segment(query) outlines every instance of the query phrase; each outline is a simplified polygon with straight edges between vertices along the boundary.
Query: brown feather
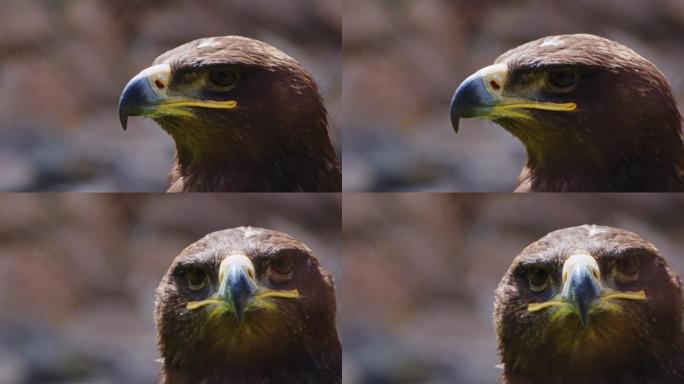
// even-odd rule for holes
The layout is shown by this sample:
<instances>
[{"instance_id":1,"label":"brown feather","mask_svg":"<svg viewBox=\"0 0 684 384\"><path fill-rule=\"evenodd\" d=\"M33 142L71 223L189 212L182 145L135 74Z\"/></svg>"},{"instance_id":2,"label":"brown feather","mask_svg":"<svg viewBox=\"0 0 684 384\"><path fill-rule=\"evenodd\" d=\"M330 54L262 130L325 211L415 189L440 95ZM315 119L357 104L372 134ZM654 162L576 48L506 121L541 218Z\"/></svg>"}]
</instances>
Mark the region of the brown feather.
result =
<instances>
[{"instance_id":1,"label":"brown feather","mask_svg":"<svg viewBox=\"0 0 684 384\"><path fill-rule=\"evenodd\" d=\"M316 83L308 72L296 61L281 51L263 42L236 36L228 36L195 40L180 46L158 57L153 64L169 64L172 69L172 80L169 86L170 92L180 92L185 80L205 70L218 67L234 70L240 74L238 85L228 96L237 102L238 107L232 110L192 108L193 116L162 116L154 119L173 137L176 144L176 163L170 175L171 191L326 191L333 192L341 190L341 170L330 140L327 113Z\"/></svg>"},{"instance_id":2,"label":"brown feather","mask_svg":"<svg viewBox=\"0 0 684 384\"><path fill-rule=\"evenodd\" d=\"M286 234L264 229L242 227L212 233L184 249L175 259L157 289L155 308L158 345L162 359L162 384L222 384L226 383L245 384L259 383L310 384L341 382L341 347L335 325L336 308L334 286L331 275L323 268L308 247ZM243 253L253 261L259 284L286 289L297 288L301 296L295 300L278 300L276 313L257 311L251 312L249 323L256 337L243 338L236 324L231 317L221 318L218 329L208 326L206 313L201 311L191 312L186 309L187 302L197 300L188 289L182 271L190 267L206 268L213 281L217 279L219 265L224 258L236 252ZM286 282L269 280L268 262L285 254L295 260L292 279ZM238 335L237 345L221 342L228 335Z\"/></svg>"},{"instance_id":3,"label":"brown feather","mask_svg":"<svg viewBox=\"0 0 684 384\"><path fill-rule=\"evenodd\" d=\"M632 50L611 40L586 34L552 36L526 43L501 55L495 62L507 64L510 74L504 89L516 86L516 82L528 73L539 73L553 67L573 68L582 76L576 90L563 97L551 94L536 95L545 101L577 102L577 110L571 113L550 111L531 111L534 120L506 118L494 120L520 139L526 147L528 157L516 191L654 191L684 191L684 144L682 140L681 120L672 91L663 74L650 62Z\"/></svg>"},{"instance_id":4,"label":"brown feather","mask_svg":"<svg viewBox=\"0 0 684 384\"><path fill-rule=\"evenodd\" d=\"M654 245L633 233L619 229L586 225L555 231L528 246L516 257L497 289L494 315L500 356L504 366L502 381L507 384L558 383L593 383L597 384L658 383L684 383L684 356L683 303L681 281ZM541 312L528 312L527 305L533 302L542 302L557 291L563 262L573 253L585 252L597 259L604 281L614 289L630 291L645 290L647 300L621 302L622 312L606 319L606 328L597 328L601 339L599 344L585 350L584 355L601 352L599 357L589 359L578 354L565 354L559 345L564 339L576 344L584 343L588 336L582 329L558 328L558 324ZM640 262L638 280L627 286L610 280L616 260L629 254L638 256ZM530 290L526 274L532 268L542 266L551 270L552 285L541 293Z\"/></svg>"}]
</instances>

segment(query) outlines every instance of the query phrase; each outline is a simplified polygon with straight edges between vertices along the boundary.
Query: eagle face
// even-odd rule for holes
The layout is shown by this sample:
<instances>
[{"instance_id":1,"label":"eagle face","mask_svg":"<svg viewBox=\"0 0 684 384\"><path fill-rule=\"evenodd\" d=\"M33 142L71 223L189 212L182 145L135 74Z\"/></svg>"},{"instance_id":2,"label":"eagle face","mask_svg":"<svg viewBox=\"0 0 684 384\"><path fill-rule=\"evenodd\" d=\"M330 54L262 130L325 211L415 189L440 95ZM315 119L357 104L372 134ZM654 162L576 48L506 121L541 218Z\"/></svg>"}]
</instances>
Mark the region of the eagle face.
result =
<instances>
[{"instance_id":1,"label":"eagle face","mask_svg":"<svg viewBox=\"0 0 684 384\"><path fill-rule=\"evenodd\" d=\"M283 233L255 228L237 228L211 234L185 249L174 261L157 290L156 311L159 343L166 371L192 373L196 377L224 377L230 369L240 370L248 379L252 371L264 370L265 376L281 365L289 365L292 369L302 362L292 363L289 359L301 359L309 353L314 353L316 343L332 338L330 345L339 345L335 328L335 300L332 279L305 245Z\"/></svg>"},{"instance_id":2,"label":"eagle face","mask_svg":"<svg viewBox=\"0 0 684 384\"><path fill-rule=\"evenodd\" d=\"M119 113L122 126L125 130L129 116L144 116L153 119L175 140L176 162L169 177L171 184L169 192L230 192L339 191L341 187L341 169L329 136L327 111L315 81L299 63L281 51L263 42L237 36L203 38L182 45L159 56L150 68L145 69L129 81L122 93L119 103Z\"/></svg>"},{"instance_id":3,"label":"eagle face","mask_svg":"<svg viewBox=\"0 0 684 384\"><path fill-rule=\"evenodd\" d=\"M201 39L190 42L165 53L156 59L151 67L144 70L130 81L122 93L119 106L120 118L125 130L128 116L146 116L152 118L192 155L197 156L196 150L212 148L216 141L264 148L264 139L277 140L280 136L280 129L287 127L294 121L303 121L312 116L325 112L315 81L295 60L268 44L243 37L228 36Z\"/></svg>"},{"instance_id":4,"label":"eagle face","mask_svg":"<svg viewBox=\"0 0 684 384\"><path fill-rule=\"evenodd\" d=\"M532 172L533 190L614 191L646 191L681 189L683 161L680 116L670 87L661 72L651 63L632 50L613 41L592 35L577 34L550 36L524 44L501 55L493 65L481 69L462 82L453 95L451 106L452 125L457 132L460 119L474 117L492 120L521 140L527 150L527 166Z\"/></svg>"},{"instance_id":5,"label":"eagle face","mask_svg":"<svg viewBox=\"0 0 684 384\"><path fill-rule=\"evenodd\" d=\"M454 95L452 102L452 120L457 130L460 117L478 117L490 119L498 123L529 145L541 145L551 137L559 137L573 142L604 133L584 128L616 125L624 130L632 125L619 126L614 120L626 120L637 116L657 118L661 106L653 105L653 99L668 100L672 96L667 82L655 66L632 50L612 41L592 35L580 34L552 36L530 42L509 51L497 58L494 65L481 69L463 82ZM611 135L622 134L611 130Z\"/></svg>"},{"instance_id":6,"label":"eagle face","mask_svg":"<svg viewBox=\"0 0 684 384\"><path fill-rule=\"evenodd\" d=\"M654 246L631 232L607 227L581 226L553 232L529 246L516 258L499 285L495 307L495 318L500 353L507 373L530 377L563 378L589 376L597 377L611 367L621 373L630 369L648 371L667 350L682 341L682 294L680 281Z\"/></svg>"}]
</instances>

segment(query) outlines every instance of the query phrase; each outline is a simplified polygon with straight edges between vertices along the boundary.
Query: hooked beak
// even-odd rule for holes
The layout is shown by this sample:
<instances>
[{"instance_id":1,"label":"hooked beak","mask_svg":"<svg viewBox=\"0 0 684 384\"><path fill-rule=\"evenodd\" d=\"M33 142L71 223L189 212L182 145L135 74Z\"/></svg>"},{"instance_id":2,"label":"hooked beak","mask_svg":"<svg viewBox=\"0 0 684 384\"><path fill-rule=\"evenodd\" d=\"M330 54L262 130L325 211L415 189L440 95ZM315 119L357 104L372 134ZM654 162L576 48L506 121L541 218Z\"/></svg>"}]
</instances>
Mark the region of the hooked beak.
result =
<instances>
[{"instance_id":1,"label":"hooked beak","mask_svg":"<svg viewBox=\"0 0 684 384\"><path fill-rule=\"evenodd\" d=\"M562 279L562 291L549 301L529 303L527 308L529 312L535 312L554 307L567 309L572 313L577 313L583 327L589 324L589 314L596 305L614 300L631 300L640 301L646 299L646 294L644 290L636 291L623 291L604 287L601 282L601 272L596 259L586 253L579 253L569 257L563 264Z\"/></svg>"},{"instance_id":2,"label":"hooked beak","mask_svg":"<svg viewBox=\"0 0 684 384\"><path fill-rule=\"evenodd\" d=\"M253 264L249 258L241 254L239 255L232 255L225 258L220 265L219 274L220 283L218 293L218 297L233 306L235 315L238 323L242 323L244 310L245 306L255 295L257 291L257 284L255 280L255 272Z\"/></svg>"},{"instance_id":3,"label":"hooked beak","mask_svg":"<svg viewBox=\"0 0 684 384\"><path fill-rule=\"evenodd\" d=\"M119 116L122 127L126 131L128 116L143 116L156 117L168 115L185 116L193 116L187 108L196 107L218 109L234 109L239 104L234 100L209 100L177 94L170 93L171 77L172 79L171 68L168 64L160 64L145 69L128 82L122 93L119 102Z\"/></svg>"},{"instance_id":4,"label":"hooked beak","mask_svg":"<svg viewBox=\"0 0 684 384\"><path fill-rule=\"evenodd\" d=\"M250 259L243 254L237 254L226 257L219 266L219 281L217 293L203 300L186 302L186 307L190 312L204 307L217 305L226 306L234 315L239 325L244 321L244 313L256 305L261 308L268 308L269 302L265 298L296 299L300 297L298 289L277 290L258 285L254 267Z\"/></svg>"},{"instance_id":5,"label":"hooked beak","mask_svg":"<svg viewBox=\"0 0 684 384\"><path fill-rule=\"evenodd\" d=\"M578 254L572 256L566 260L563 266L563 285L561 297L576 308L582 325L586 327L588 320L588 316L589 310L594 302L600 297L603 291L599 266L595 259L591 256L586 254Z\"/></svg>"},{"instance_id":6,"label":"hooked beak","mask_svg":"<svg viewBox=\"0 0 684 384\"><path fill-rule=\"evenodd\" d=\"M161 64L145 69L128 82L123 91L120 97L119 104L119 114L121 125L125 131L127 127L127 121L129 116L139 116L151 113L166 100L167 96L166 94L171 74L170 66L166 64Z\"/></svg>"},{"instance_id":7,"label":"hooked beak","mask_svg":"<svg viewBox=\"0 0 684 384\"><path fill-rule=\"evenodd\" d=\"M504 89L509 74L507 64L499 63L481 69L464 80L458 87L453 95L450 108L452 127L458 134L460 118L468 118L475 117L493 119L504 117L523 118L528 117L527 109L562 111L573 111L577 107L575 103L562 103L544 102L527 98L507 96Z\"/></svg>"},{"instance_id":8,"label":"hooked beak","mask_svg":"<svg viewBox=\"0 0 684 384\"><path fill-rule=\"evenodd\" d=\"M501 64L486 67L469 76L457 88L452 98L451 105L451 120L454 131L458 133L459 127L459 121L461 117L473 117L486 115L496 103L495 96L505 82L507 74L507 69L505 65ZM499 87L494 89L491 87Z\"/></svg>"}]
</instances>

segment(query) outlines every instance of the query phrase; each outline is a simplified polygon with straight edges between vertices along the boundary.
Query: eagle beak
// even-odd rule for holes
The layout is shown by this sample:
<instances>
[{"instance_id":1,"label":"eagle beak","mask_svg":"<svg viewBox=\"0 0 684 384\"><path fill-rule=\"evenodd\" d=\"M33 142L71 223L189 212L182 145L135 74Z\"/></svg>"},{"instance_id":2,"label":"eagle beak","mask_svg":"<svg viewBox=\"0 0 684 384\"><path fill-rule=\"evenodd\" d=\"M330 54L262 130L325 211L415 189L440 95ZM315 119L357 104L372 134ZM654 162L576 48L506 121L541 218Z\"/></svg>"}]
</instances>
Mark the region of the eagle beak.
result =
<instances>
[{"instance_id":1,"label":"eagle beak","mask_svg":"<svg viewBox=\"0 0 684 384\"><path fill-rule=\"evenodd\" d=\"M298 289L282 290L276 290L258 285L254 266L249 258L241 253L226 257L219 266L219 284L217 293L208 298L198 301L190 301L186 303L186 307L190 312L206 306L219 305L231 309L239 325L243 322L246 307L268 308L270 304L264 298L297 299L300 295Z\"/></svg>"},{"instance_id":2,"label":"eagle beak","mask_svg":"<svg viewBox=\"0 0 684 384\"><path fill-rule=\"evenodd\" d=\"M128 82L123 91L120 97L119 104L119 115L121 124L124 130L126 130L128 117L146 115L155 111L159 105L163 104L167 98L167 90L171 74L171 70L169 64L161 64L145 69Z\"/></svg>"},{"instance_id":3,"label":"eagle beak","mask_svg":"<svg viewBox=\"0 0 684 384\"><path fill-rule=\"evenodd\" d=\"M603 290L600 271L597 261L592 256L585 254L576 254L567 259L563 266L563 288L560 296L567 302L571 304L577 311L582 325L586 327L588 320L588 313L594 302L601 297Z\"/></svg>"},{"instance_id":4,"label":"eagle beak","mask_svg":"<svg viewBox=\"0 0 684 384\"><path fill-rule=\"evenodd\" d=\"M507 75L507 67L501 63L481 69L464 80L458 87L452 98L451 105L451 119L454 130L458 133L459 125L459 121L462 116L466 118L473 117L486 116L497 103Z\"/></svg>"},{"instance_id":5,"label":"eagle beak","mask_svg":"<svg viewBox=\"0 0 684 384\"><path fill-rule=\"evenodd\" d=\"M128 116L142 116L157 117L165 115L186 116L193 116L188 108L232 109L237 108L238 104L236 100L208 100L181 95L168 94L172 75L171 68L168 64L159 64L146 69L131 79L122 92L119 102L119 114L121 125L126 131Z\"/></svg>"},{"instance_id":6,"label":"eagle beak","mask_svg":"<svg viewBox=\"0 0 684 384\"><path fill-rule=\"evenodd\" d=\"M509 74L507 64L499 63L481 69L464 80L457 88L452 98L450 111L453 129L458 132L460 118L467 118L476 117L488 119L493 119L505 117L522 118L529 116L525 110L530 109L561 111L573 111L577 107L575 103L559 103L545 102L524 98L511 97L504 94L506 82Z\"/></svg>"},{"instance_id":7,"label":"eagle beak","mask_svg":"<svg viewBox=\"0 0 684 384\"><path fill-rule=\"evenodd\" d=\"M563 264L562 277L562 292L546 302L530 303L527 308L529 312L535 312L554 307L569 310L570 313L577 313L582 326L587 326L589 319L589 313L595 305L604 305L611 300L631 300L638 301L647 299L645 291L622 291L604 287L601 282L601 273L598 263L591 255L581 253L570 256ZM619 307L603 306L602 310L608 308L612 310Z\"/></svg>"},{"instance_id":8,"label":"eagle beak","mask_svg":"<svg viewBox=\"0 0 684 384\"><path fill-rule=\"evenodd\" d=\"M257 284L255 278L255 272L253 264L249 258L241 254L229 256L222 261L219 271L219 277L220 283L218 293L219 298L232 305L238 323L242 323L244 310L245 306L255 295L257 291Z\"/></svg>"}]
</instances>

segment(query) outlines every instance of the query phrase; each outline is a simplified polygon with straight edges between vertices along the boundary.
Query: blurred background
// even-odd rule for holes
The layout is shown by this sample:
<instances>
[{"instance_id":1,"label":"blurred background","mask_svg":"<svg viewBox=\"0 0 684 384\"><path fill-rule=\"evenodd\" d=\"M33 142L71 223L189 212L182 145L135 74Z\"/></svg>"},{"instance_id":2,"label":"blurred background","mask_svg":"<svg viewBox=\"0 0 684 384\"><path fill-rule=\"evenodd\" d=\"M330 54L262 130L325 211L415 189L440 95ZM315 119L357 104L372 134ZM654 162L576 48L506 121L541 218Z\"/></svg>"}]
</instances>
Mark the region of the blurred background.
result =
<instances>
[{"instance_id":1,"label":"blurred background","mask_svg":"<svg viewBox=\"0 0 684 384\"><path fill-rule=\"evenodd\" d=\"M8 194L0 194L0 251L0 384L157 384L159 367L156 350L153 314L155 289L176 255L186 246L213 231L246 225L275 229L289 234L306 244L336 278L338 293L341 288L341 204L339 195L316 194L260 195L188 195Z\"/></svg>"},{"instance_id":2,"label":"blurred background","mask_svg":"<svg viewBox=\"0 0 684 384\"><path fill-rule=\"evenodd\" d=\"M168 185L166 177L172 165L174 150L172 141L153 121L136 118L130 120L127 133L120 128L117 106L119 95L130 78L151 64L158 55L183 43L202 37L238 34L258 39L274 45L301 62L319 83L331 116L332 138L339 154L341 117L341 0L83 0L1 0L0 6L0 191L165 191Z\"/></svg>"},{"instance_id":3,"label":"blurred background","mask_svg":"<svg viewBox=\"0 0 684 384\"><path fill-rule=\"evenodd\" d=\"M461 191L512 191L525 158L524 147L507 132L492 123L474 119L463 119L458 136L452 131L449 115L451 96L461 81L480 68L490 64L502 53L521 44L547 35L577 33L593 33L615 40L630 47L657 65L670 82L681 109L684 102L684 0L678 0L398 0L370 1L364 0L345 0L343 17L344 39L343 95L344 115L342 128L344 135L344 189L350 191L382 190Z\"/></svg>"},{"instance_id":4,"label":"blurred background","mask_svg":"<svg viewBox=\"0 0 684 384\"><path fill-rule=\"evenodd\" d=\"M343 227L344 291L342 297L341 320L344 348L344 383L349 384L449 384L453 383L496 384L499 373L492 314L495 289L515 256L525 247L553 230L584 224L599 224L623 228L634 232L655 244L680 276L684 274L684 195L619 195L537 194L533 195L349 194L344 196Z\"/></svg>"}]
</instances>

